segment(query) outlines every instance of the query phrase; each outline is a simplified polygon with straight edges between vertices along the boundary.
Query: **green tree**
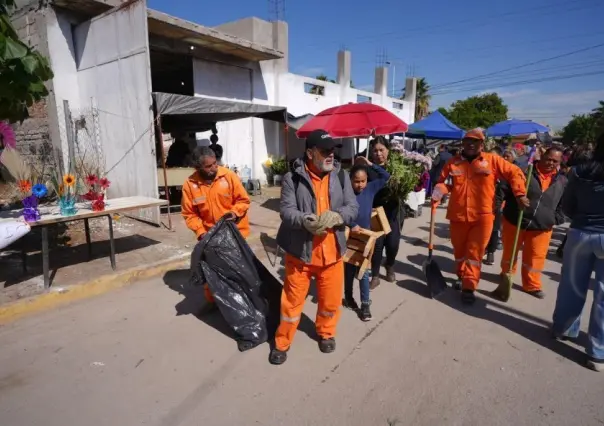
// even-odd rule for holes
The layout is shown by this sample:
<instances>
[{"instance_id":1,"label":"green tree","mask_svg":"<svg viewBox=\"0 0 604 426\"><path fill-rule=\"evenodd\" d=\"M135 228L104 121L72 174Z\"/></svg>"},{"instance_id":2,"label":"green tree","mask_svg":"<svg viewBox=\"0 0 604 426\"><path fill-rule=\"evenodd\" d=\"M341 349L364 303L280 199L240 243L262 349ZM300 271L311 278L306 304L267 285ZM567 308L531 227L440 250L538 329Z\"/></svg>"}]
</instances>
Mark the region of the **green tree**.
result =
<instances>
[{"instance_id":1,"label":"green tree","mask_svg":"<svg viewBox=\"0 0 604 426\"><path fill-rule=\"evenodd\" d=\"M592 110L591 116L593 117L595 121L595 125L598 132L604 131L604 101L599 101L599 106L598 106Z\"/></svg>"},{"instance_id":2,"label":"green tree","mask_svg":"<svg viewBox=\"0 0 604 426\"><path fill-rule=\"evenodd\" d=\"M487 128L496 123L507 119L508 107L499 96L496 92L488 94L473 96L463 100L459 100L453 103L449 109L439 108L439 111L455 124L464 129L470 129L478 127Z\"/></svg>"},{"instance_id":3,"label":"green tree","mask_svg":"<svg viewBox=\"0 0 604 426\"><path fill-rule=\"evenodd\" d=\"M418 121L430 114L429 109L431 97L430 93L430 87L425 78L422 77L417 80L416 90L415 109L415 121ZM403 89L401 99L405 99L405 90Z\"/></svg>"},{"instance_id":4,"label":"green tree","mask_svg":"<svg viewBox=\"0 0 604 426\"><path fill-rule=\"evenodd\" d=\"M15 0L0 0L0 120L7 120L11 122L21 122L29 116L28 107L48 95L44 82L52 78L53 74L46 58L19 40L18 35L11 23L8 12L15 6Z\"/></svg>"},{"instance_id":5,"label":"green tree","mask_svg":"<svg viewBox=\"0 0 604 426\"><path fill-rule=\"evenodd\" d=\"M593 114L582 114L580 115L574 115L567 125L563 128L561 132L563 143L567 144L571 144L575 142L584 143L592 142L596 139L597 119Z\"/></svg>"}]
</instances>

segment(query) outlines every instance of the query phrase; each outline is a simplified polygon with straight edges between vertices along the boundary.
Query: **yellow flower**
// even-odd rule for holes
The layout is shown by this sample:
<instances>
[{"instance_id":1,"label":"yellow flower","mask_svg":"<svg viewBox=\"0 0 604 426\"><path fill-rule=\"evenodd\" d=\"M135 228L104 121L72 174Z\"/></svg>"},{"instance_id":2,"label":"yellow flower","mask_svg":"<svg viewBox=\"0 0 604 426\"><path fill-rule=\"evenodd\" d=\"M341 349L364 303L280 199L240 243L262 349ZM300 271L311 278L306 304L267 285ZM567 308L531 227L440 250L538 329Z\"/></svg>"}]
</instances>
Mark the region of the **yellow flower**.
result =
<instances>
[{"instance_id":1,"label":"yellow flower","mask_svg":"<svg viewBox=\"0 0 604 426\"><path fill-rule=\"evenodd\" d=\"M58 188L58 195L61 196L63 195L64 191L64 185L62 184L60 184Z\"/></svg>"},{"instance_id":2,"label":"yellow flower","mask_svg":"<svg viewBox=\"0 0 604 426\"><path fill-rule=\"evenodd\" d=\"M68 187L72 187L75 184L76 180L74 175L70 174L66 174L65 176L64 174L63 181L64 185Z\"/></svg>"}]
</instances>

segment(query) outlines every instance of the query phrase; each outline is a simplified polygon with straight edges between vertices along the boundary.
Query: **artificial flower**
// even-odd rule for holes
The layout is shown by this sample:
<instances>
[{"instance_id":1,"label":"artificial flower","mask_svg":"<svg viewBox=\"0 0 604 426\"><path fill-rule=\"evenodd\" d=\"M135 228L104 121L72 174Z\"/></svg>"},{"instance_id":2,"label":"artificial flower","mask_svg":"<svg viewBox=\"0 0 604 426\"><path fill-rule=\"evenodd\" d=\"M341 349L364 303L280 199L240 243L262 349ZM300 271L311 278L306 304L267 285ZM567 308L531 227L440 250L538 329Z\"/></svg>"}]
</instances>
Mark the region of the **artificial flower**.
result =
<instances>
[{"instance_id":1,"label":"artificial flower","mask_svg":"<svg viewBox=\"0 0 604 426\"><path fill-rule=\"evenodd\" d=\"M102 189L108 189L111 183L105 176L105 178L101 178L99 182Z\"/></svg>"},{"instance_id":2,"label":"artificial flower","mask_svg":"<svg viewBox=\"0 0 604 426\"><path fill-rule=\"evenodd\" d=\"M20 180L18 183L18 187L20 191L24 193L28 193L31 191L32 187L32 183L28 180Z\"/></svg>"},{"instance_id":3,"label":"artificial flower","mask_svg":"<svg viewBox=\"0 0 604 426\"><path fill-rule=\"evenodd\" d=\"M97 195L92 189L87 192L87 193L83 195L83 198L88 201L92 201L96 199Z\"/></svg>"},{"instance_id":4,"label":"artificial flower","mask_svg":"<svg viewBox=\"0 0 604 426\"><path fill-rule=\"evenodd\" d=\"M2 144L4 148L16 148L16 139L15 134L11 126L7 122L0 121L0 147Z\"/></svg>"},{"instance_id":5,"label":"artificial flower","mask_svg":"<svg viewBox=\"0 0 604 426\"><path fill-rule=\"evenodd\" d=\"M66 174L65 176L64 174L63 181L64 185L68 187L72 187L75 184L76 180L74 175L72 174Z\"/></svg>"},{"instance_id":6,"label":"artificial flower","mask_svg":"<svg viewBox=\"0 0 604 426\"><path fill-rule=\"evenodd\" d=\"M64 185L62 184L61 183L58 187L58 196L63 196L64 192Z\"/></svg>"},{"instance_id":7,"label":"artificial flower","mask_svg":"<svg viewBox=\"0 0 604 426\"><path fill-rule=\"evenodd\" d=\"M91 174L86 177L86 183L90 186L92 186L98 182L98 179L96 175Z\"/></svg>"},{"instance_id":8,"label":"artificial flower","mask_svg":"<svg viewBox=\"0 0 604 426\"><path fill-rule=\"evenodd\" d=\"M43 197L47 195L48 191L45 185L43 184L37 184L33 186L32 190L32 194L38 199Z\"/></svg>"}]
</instances>

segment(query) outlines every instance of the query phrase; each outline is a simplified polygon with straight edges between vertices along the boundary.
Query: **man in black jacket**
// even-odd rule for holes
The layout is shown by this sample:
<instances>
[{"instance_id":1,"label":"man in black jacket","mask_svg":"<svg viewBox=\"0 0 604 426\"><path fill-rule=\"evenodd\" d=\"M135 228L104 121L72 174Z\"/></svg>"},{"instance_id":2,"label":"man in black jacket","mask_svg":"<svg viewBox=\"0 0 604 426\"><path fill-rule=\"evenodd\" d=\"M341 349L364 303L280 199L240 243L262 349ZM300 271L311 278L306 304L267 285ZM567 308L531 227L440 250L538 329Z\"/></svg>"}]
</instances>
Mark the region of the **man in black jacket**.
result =
<instances>
[{"instance_id":1,"label":"man in black jacket","mask_svg":"<svg viewBox=\"0 0 604 426\"><path fill-rule=\"evenodd\" d=\"M511 270L513 274L516 270L516 259L518 250L522 247L522 283L524 291L538 298L544 298L541 281L541 273L544 266L554 226L564 223L565 218L562 212L561 200L568 179L557 171L562 159L563 152L556 146L548 149L533 169L532 176L526 176L530 181L529 189L527 195L530 201L530 205L525 211L520 225L521 229L513 265L510 263L520 210L514 196L505 183L502 188L505 198L505 206L503 210L503 253L501 265L501 274L507 274Z\"/></svg>"}]
</instances>

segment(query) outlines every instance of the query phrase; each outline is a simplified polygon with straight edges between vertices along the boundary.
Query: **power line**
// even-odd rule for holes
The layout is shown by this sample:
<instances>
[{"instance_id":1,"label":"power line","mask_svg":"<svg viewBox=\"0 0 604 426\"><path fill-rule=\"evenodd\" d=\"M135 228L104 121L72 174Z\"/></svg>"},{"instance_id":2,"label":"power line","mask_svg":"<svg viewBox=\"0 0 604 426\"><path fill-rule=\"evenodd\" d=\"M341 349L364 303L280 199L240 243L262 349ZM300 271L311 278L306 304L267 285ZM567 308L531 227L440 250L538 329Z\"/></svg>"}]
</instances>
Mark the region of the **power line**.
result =
<instances>
[{"instance_id":1,"label":"power line","mask_svg":"<svg viewBox=\"0 0 604 426\"><path fill-rule=\"evenodd\" d=\"M434 85L432 85L432 89L440 89L446 87L455 85L469 81L475 80L481 78L504 73L508 71L515 70L520 68L524 68L541 63L543 63L581 53L599 48L604 46L604 42L596 45L572 51L562 54L551 57L538 60L492 72L478 75L455 81L451 82Z\"/></svg>"},{"instance_id":2,"label":"power line","mask_svg":"<svg viewBox=\"0 0 604 426\"><path fill-rule=\"evenodd\" d=\"M604 74L604 70L597 70L597 71L564 75L555 76L535 79L531 79L498 84L498 88L508 87L512 86L538 83L550 81L555 81L575 78L589 76ZM488 86L477 87L462 89L447 89L440 91L436 91L431 93L432 96L437 96L446 94L485 90L492 89L493 85L491 84Z\"/></svg>"},{"instance_id":3,"label":"power line","mask_svg":"<svg viewBox=\"0 0 604 426\"><path fill-rule=\"evenodd\" d=\"M421 37L454 30L458 31L462 28L467 28L474 29L486 26L492 25L495 19L499 24L510 20L501 18L509 18L518 19L519 16L535 17L529 12L536 12L544 10L547 12L539 13L539 18L560 13L566 13L593 8L601 4L590 0L575 0L573 3L567 0L554 3L549 3L534 7L511 11L503 13L498 13L477 18L475 17L451 22L450 20L430 26L423 25L415 28L404 28L405 34L400 34L400 30L377 33L366 36L362 36L354 37L354 40L373 42L396 35L400 35L406 39ZM336 41L323 41L305 46L310 47L323 47L328 44ZM470 27L463 27L464 24L474 24ZM425 30L437 30L432 32ZM350 38L346 42L350 44ZM567 6L571 6L570 10Z\"/></svg>"}]
</instances>

